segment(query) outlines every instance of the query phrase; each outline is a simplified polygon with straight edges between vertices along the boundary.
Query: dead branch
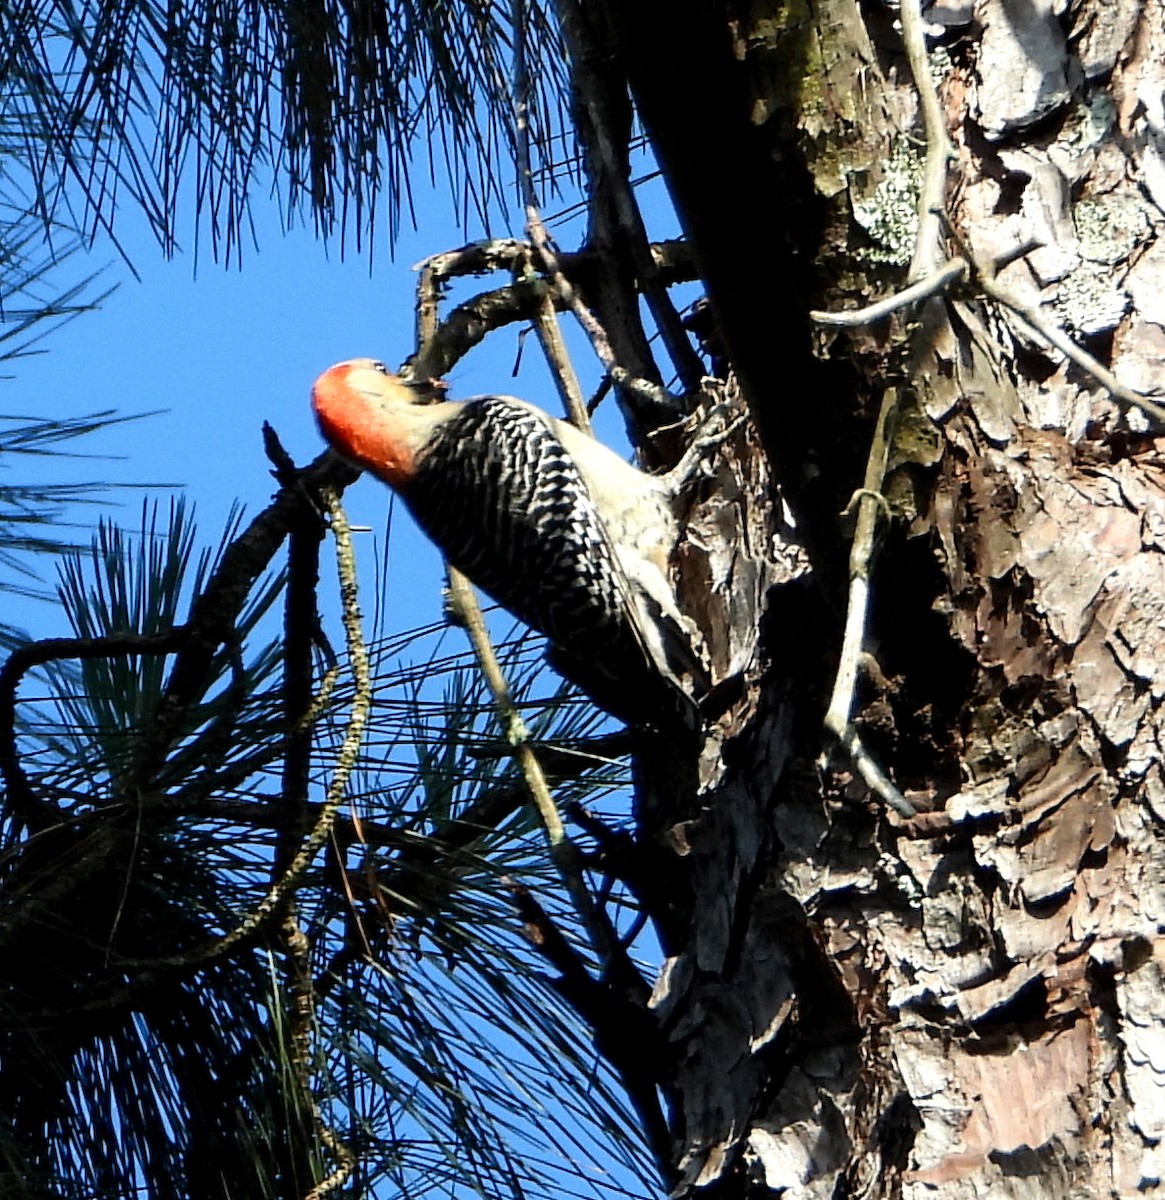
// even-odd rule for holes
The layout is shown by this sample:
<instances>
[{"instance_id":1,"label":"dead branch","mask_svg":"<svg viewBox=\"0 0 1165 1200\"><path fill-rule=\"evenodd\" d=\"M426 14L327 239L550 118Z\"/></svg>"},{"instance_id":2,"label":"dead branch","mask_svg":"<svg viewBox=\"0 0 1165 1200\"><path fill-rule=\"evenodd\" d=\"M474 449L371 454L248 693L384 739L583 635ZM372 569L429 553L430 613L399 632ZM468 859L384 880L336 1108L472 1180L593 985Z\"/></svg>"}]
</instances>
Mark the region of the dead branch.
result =
<instances>
[{"instance_id":1,"label":"dead branch","mask_svg":"<svg viewBox=\"0 0 1165 1200\"><path fill-rule=\"evenodd\" d=\"M869 601L869 578L875 550L878 515L888 508L881 490L892 435L898 396L894 389L886 389L868 457L863 488L856 494L857 520L851 548L849 568L850 582L842 649L829 707L824 721L825 727L844 751L868 787L904 817L913 817L917 812L865 749L851 721L859 664L862 656Z\"/></svg>"},{"instance_id":2,"label":"dead branch","mask_svg":"<svg viewBox=\"0 0 1165 1200\"><path fill-rule=\"evenodd\" d=\"M660 1080L653 1046L659 1035L657 1023L647 1009L649 990L638 973L611 981L596 980L547 912L526 887L507 881L528 940L559 973L554 987L573 1006L593 1032L597 1047L618 1073L637 1112L661 1172L667 1176L671 1137L660 1096Z\"/></svg>"},{"instance_id":3,"label":"dead branch","mask_svg":"<svg viewBox=\"0 0 1165 1200\"><path fill-rule=\"evenodd\" d=\"M831 312L820 310L811 310L809 316L816 323L827 326L854 328L874 324L901 309L946 291L952 283L966 277L969 269L966 261L956 257L906 288L863 308L841 312Z\"/></svg>"},{"instance_id":4,"label":"dead branch","mask_svg":"<svg viewBox=\"0 0 1165 1200\"><path fill-rule=\"evenodd\" d=\"M591 236L604 237L596 228L597 223L611 224L604 201L608 201L616 228L611 231L617 256L628 259L635 276L629 282L642 293L685 394L694 394L705 371L688 338L679 315L658 276L642 216L631 184L627 150L631 124L629 105L620 122L619 102L627 103L623 76L612 77L609 47L600 44L596 29L602 20L601 9L585 12L578 0L555 0L555 9L571 65L571 92L581 117L576 126L591 158ZM636 322L638 336L644 336L632 294L628 317Z\"/></svg>"},{"instance_id":5,"label":"dead branch","mask_svg":"<svg viewBox=\"0 0 1165 1200\"><path fill-rule=\"evenodd\" d=\"M907 280L917 281L933 272L944 258L941 242L942 216L944 212L948 164L955 156L946 127L945 117L930 73L919 0L901 0L900 15L905 52L919 98L926 139L925 169L918 204L918 226L914 250Z\"/></svg>"},{"instance_id":6,"label":"dead branch","mask_svg":"<svg viewBox=\"0 0 1165 1200\"><path fill-rule=\"evenodd\" d=\"M583 301L561 268L551 237L542 218L534 187L530 156L528 113L529 76L526 61L524 32L526 27L525 0L513 0L512 17L515 36L512 91L515 127L515 141L519 180L524 202L527 231L541 268L559 298L573 313L589 339L597 357L616 384L642 396L663 412L674 412L677 407L675 400L659 385L634 376L617 362L605 329Z\"/></svg>"},{"instance_id":7,"label":"dead branch","mask_svg":"<svg viewBox=\"0 0 1165 1200\"><path fill-rule=\"evenodd\" d=\"M533 249L528 242L508 241L501 243L480 243L436 255L420 264L418 320L424 319L430 332L417 340L420 349L408 359L402 368L421 378L439 379L490 333L512 324L537 320L546 296L556 312L567 311L570 303L544 279L536 274L523 275L507 286L486 291L452 308L443 322L437 320L437 310L445 280L460 275L476 275L504 269L514 271L523 262L532 262ZM651 245L651 254L663 287L697 279L696 267L685 242L670 240ZM595 268L593 252L559 253L556 259L564 275L584 282Z\"/></svg>"},{"instance_id":8,"label":"dead branch","mask_svg":"<svg viewBox=\"0 0 1165 1200\"><path fill-rule=\"evenodd\" d=\"M856 496L858 512L849 565L849 590L841 656L824 727L845 752L867 786L905 818L916 816L916 811L866 750L850 719L868 615L871 565L876 545L878 512L887 505L881 494L897 400L897 389L886 389L868 456L863 487ZM965 273L965 264L946 263L934 268L943 256L941 237L948 164L953 155L941 107L929 73L919 0L902 0L900 9L905 50L919 97L927 144L926 165L918 203L917 235L908 277L914 285L889 303L874 306L880 317L900 306L936 294Z\"/></svg>"},{"instance_id":9,"label":"dead branch","mask_svg":"<svg viewBox=\"0 0 1165 1200\"><path fill-rule=\"evenodd\" d=\"M1017 297L1000 285L992 272L979 268L976 273L976 279L984 293L1013 312L1038 336L1087 373L1117 401L1141 411L1160 425L1165 425L1165 406L1123 384L1103 365L1075 342L1058 326L1045 317L1039 307Z\"/></svg>"}]
</instances>

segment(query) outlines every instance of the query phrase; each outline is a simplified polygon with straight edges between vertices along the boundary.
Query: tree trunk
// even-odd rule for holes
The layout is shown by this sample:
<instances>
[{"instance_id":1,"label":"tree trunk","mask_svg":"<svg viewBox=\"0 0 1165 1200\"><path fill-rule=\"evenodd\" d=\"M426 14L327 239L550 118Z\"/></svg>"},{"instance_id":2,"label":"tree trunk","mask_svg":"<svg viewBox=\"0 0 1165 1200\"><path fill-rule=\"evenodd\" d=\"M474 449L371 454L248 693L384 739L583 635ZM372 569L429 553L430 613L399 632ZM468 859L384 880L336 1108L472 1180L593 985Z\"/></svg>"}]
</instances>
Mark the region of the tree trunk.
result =
<instances>
[{"instance_id":1,"label":"tree trunk","mask_svg":"<svg viewBox=\"0 0 1165 1200\"><path fill-rule=\"evenodd\" d=\"M1165 1170L1165 940L1165 774L1159 764L1165 649L1165 456L1147 421L972 282L874 324L827 335L811 326L807 311L859 306L902 287L912 248L923 126L893 10L841 0L789 5L648 1L606 4L625 70L707 285L718 337L753 415L785 503L774 503L762 457L742 434L714 492L695 511L682 585L710 637L719 673L740 688L707 753L701 794L680 812L657 799L646 836L664 858L657 913L668 958L651 1004L663 1046L657 1080L671 1104L671 1181L677 1195L1047 1196L1156 1194ZM929 10L931 63L956 156L949 169L947 250L990 265L1033 240L1040 246L1002 268L997 280L1100 359L1124 385L1151 392L1165 356L1165 253L1155 243L1165 207L1165 6L1158 0L941 0ZM877 412L892 388L897 426L883 489L893 513L875 564L858 724L869 747L921 811L904 821L852 779L844 762L816 770L845 613L849 527L837 515L860 486Z\"/></svg>"}]
</instances>

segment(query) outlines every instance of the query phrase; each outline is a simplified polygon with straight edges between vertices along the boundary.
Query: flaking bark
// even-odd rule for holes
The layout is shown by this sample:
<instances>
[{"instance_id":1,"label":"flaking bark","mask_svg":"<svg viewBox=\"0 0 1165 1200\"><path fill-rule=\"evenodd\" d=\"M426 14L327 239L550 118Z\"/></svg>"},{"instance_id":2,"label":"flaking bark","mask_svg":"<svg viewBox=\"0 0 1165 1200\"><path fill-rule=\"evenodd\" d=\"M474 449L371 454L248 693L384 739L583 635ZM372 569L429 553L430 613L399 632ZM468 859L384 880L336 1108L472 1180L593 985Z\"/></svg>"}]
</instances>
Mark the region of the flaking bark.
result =
<instances>
[{"instance_id":1,"label":"flaking bark","mask_svg":"<svg viewBox=\"0 0 1165 1200\"><path fill-rule=\"evenodd\" d=\"M802 309L856 306L900 287L909 253L916 102L889 10L835 0L818 6L607 5L628 76L704 275L717 324L808 550L811 569L778 565L796 559L753 460L738 457L737 486L699 509L683 570L686 597L706 596L703 624L723 674L740 676L741 696L705 761L704 791L690 811L652 814L677 871L666 922L667 961L651 1005L664 1036L673 1118L675 1195L984 1197L1159 1194L1165 1170L1165 1059L1162 703L1165 689L1165 442L1012 316L971 289L869 330L809 338ZM1164 9L1160 2L978 3L930 6L932 61L956 151L948 220L976 256L992 261L1032 238L1041 244L1000 275L1136 389L1159 388L1165 347L1165 259L1156 236L1165 223ZM838 576L846 532L836 516L855 486L882 388L893 384L904 394L885 492L897 515L875 572L868 680L859 697L868 741L925 813L905 824L845 793L845 774L817 778L814 766L845 600ZM705 124L731 154L709 171Z\"/></svg>"}]
</instances>

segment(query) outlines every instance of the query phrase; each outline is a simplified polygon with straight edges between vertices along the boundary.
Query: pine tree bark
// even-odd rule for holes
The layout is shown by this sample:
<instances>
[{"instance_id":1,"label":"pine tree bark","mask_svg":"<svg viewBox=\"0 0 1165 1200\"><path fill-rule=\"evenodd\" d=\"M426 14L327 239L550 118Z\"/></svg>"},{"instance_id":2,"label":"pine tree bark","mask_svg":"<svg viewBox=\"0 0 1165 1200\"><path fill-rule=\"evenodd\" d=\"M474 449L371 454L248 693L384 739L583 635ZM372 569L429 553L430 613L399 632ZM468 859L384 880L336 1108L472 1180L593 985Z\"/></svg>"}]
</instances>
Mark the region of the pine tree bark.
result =
<instances>
[{"instance_id":1,"label":"pine tree bark","mask_svg":"<svg viewBox=\"0 0 1165 1200\"><path fill-rule=\"evenodd\" d=\"M871 327L827 336L810 324L808 310L862 305L903 285L921 146L917 101L891 9L839 0L800 5L647 1L605 4L625 71L706 282L719 339L767 453L742 436L695 515L682 569L685 592L710 637L720 677L736 680L740 698L720 723L695 803L656 814L647 836L665 858L666 963L651 1004L662 1047L657 1081L670 1101L674 1195L1030 1197L1158 1195L1165 1172L1165 773L1160 765L1165 668L1165 445L1146 420L971 284ZM946 204L951 230L985 264L1039 243L1000 271L998 283L1041 310L1134 389L1160 388L1165 337L1165 7L1160 0L940 0L930 8L932 63L955 152ZM864 738L922 812L905 822L866 794L844 769L816 770L846 601L847 527L837 516L859 485L875 417L887 388L898 392L897 433L883 490L894 514L874 569L867 671L858 700Z\"/></svg>"}]
</instances>

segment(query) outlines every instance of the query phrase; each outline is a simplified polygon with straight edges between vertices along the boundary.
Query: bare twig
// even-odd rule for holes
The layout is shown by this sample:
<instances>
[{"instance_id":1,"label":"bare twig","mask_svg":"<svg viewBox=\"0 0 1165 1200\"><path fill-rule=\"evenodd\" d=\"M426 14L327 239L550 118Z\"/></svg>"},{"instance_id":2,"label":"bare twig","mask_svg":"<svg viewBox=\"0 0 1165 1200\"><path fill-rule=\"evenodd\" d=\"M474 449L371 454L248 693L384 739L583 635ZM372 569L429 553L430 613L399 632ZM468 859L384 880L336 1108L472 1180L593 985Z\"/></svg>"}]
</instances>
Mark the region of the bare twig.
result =
<instances>
[{"instance_id":1,"label":"bare twig","mask_svg":"<svg viewBox=\"0 0 1165 1200\"><path fill-rule=\"evenodd\" d=\"M517 239L497 239L471 243L453 250L437 253L414 265L414 270L427 273L438 290L448 279L489 274L498 271L516 272L530 260L533 250L531 243ZM687 243L680 238L650 243L649 249L654 270L665 287L696 278L694 259ZM595 271L597 255L591 248L578 251L560 251L556 256L560 266L569 276L587 277ZM557 308L566 308L563 304L556 303Z\"/></svg>"},{"instance_id":2,"label":"bare twig","mask_svg":"<svg viewBox=\"0 0 1165 1200\"><path fill-rule=\"evenodd\" d=\"M897 401L895 389L886 389L868 457L863 487L856 496L858 514L850 556L850 586L841 654L825 725L868 786L903 816L913 817L916 811L866 751L850 720L860 659L862 654L869 599L869 575L875 549L878 515L886 506L881 490L891 439Z\"/></svg>"},{"instance_id":3,"label":"bare twig","mask_svg":"<svg viewBox=\"0 0 1165 1200\"><path fill-rule=\"evenodd\" d=\"M997 271L1001 265L1016 258L1017 252L1011 252L995 264L984 265L967 250L967 257L954 257L924 279L865 308L843 312L811 311L810 316L818 324L835 327L858 327L875 322L906 306L947 290L952 283L967 277L985 295L1015 313L1035 336L1057 350L1089 375L1119 402L1138 409L1157 422L1165 425L1165 405L1121 383L1112 372L1076 343L1060 328L1045 317L1040 306L1021 299L998 282Z\"/></svg>"},{"instance_id":4,"label":"bare twig","mask_svg":"<svg viewBox=\"0 0 1165 1200\"><path fill-rule=\"evenodd\" d=\"M617 362L605 330L581 298L562 270L552 239L542 218L534 184L531 164L528 113L529 76L526 60L525 33L526 23L525 0L512 0L512 26L514 30L513 102L516 152L520 188L522 192L527 231L543 272L564 304L571 310L591 342L597 357L616 384L643 395L652 403L666 410L676 407L673 398L659 385L635 377Z\"/></svg>"},{"instance_id":5,"label":"bare twig","mask_svg":"<svg viewBox=\"0 0 1165 1200\"><path fill-rule=\"evenodd\" d=\"M569 310L569 304L539 276L522 275L511 285L483 292L452 308L443 321L437 321L437 308L445 279L457 274L479 274L501 269L518 270L523 262L529 262L532 249L527 242L485 243L488 254L477 244L434 256L420 265L418 319L431 312L431 333L418 339L421 348L405 365L419 377L434 379L445 375L458 361L492 331L522 321L537 321L546 295L556 312ZM686 243L675 239L651 245L651 252L662 284L688 282L696 277L696 268ZM559 265L573 277L584 277L594 269L594 254L586 252L558 254Z\"/></svg>"},{"instance_id":6,"label":"bare twig","mask_svg":"<svg viewBox=\"0 0 1165 1200\"><path fill-rule=\"evenodd\" d=\"M850 723L837 735L838 743L845 752L854 768L872 793L880 797L906 819L918 817L918 812L895 785L877 762L865 748L854 726Z\"/></svg>"},{"instance_id":7,"label":"bare twig","mask_svg":"<svg viewBox=\"0 0 1165 1200\"><path fill-rule=\"evenodd\" d=\"M489 639L479 604L468 579L456 568L447 563L450 604L456 618L465 628L491 695L506 738L523 773L535 806L539 813L553 852L566 840L565 831L539 763L528 743L528 733L513 703L506 680ZM415 359L420 362L429 359L428 349L439 328L433 278L423 273L419 288L417 326L419 347Z\"/></svg>"},{"instance_id":8,"label":"bare twig","mask_svg":"<svg viewBox=\"0 0 1165 1200\"><path fill-rule=\"evenodd\" d=\"M468 579L454 567L449 566L450 605L457 619L465 627L494 701L499 721L529 790L531 798L542 822L555 864L579 916L587 929L596 952L605 963L620 949L614 931L605 915L595 903L583 876L578 849L568 836L540 763L529 741L529 733L517 710L488 635L479 604Z\"/></svg>"},{"instance_id":9,"label":"bare twig","mask_svg":"<svg viewBox=\"0 0 1165 1200\"><path fill-rule=\"evenodd\" d=\"M921 279L933 272L943 257L941 242L942 215L944 211L948 162L955 156L946 128L945 118L929 69L919 0L901 0L900 9L904 47L919 98L926 137L926 161L918 208L919 217L914 251L908 275L911 282Z\"/></svg>"},{"instance_id":10,"label":"bare twig","mask_svg":"<svg viewBox=\"0 0 1165 1200\"><path fill-rule=\"evenodd\" d=\"M1044 317L1040 308L1017 297L999 284L993 273L980 271L977 276L978 283L986 294L1016 314L1037 335L1090 375L1118 401L1140 410L1157 422L1165 425L1165 406L1124 385L1102 364L1065 334L1063 330Z\"/></svg>"},{"instance_id":11,"label":"bare twig","mask_svg":"<svg viewBox=\"0 0 1165 1200\"><path fill-rule=\"evenodd\" d=\"M428 338L418 338L420 349L406 361L401 371L418 378L439 379L448 373L456 363L493 331L519 322L536 320L541 306L540 288L546 288L541 280L517 282L509 286L482 292L452 309L442 323L434 322L434 331ZM418 284L418 294L421 301L418 312L420 318L430 306L435 316L440 293L440 279L423 269Z\"/></svg>"},{"instance_id":12,"label":"bare twig","mask_svg":"<svg viewBox=\"0 0 1165 1200\"><path fill-rule=\"evenodd\" d=\"M950 284L966 276L969 270L967 262L961 258L954 258L928 275L904 289L863 308L841 312L832 312L821 310L811 310L809 316L816 323L828 326L853 328L875 323L889 316L896 311L945 291Z\"/></svg>"},{"instance_id":13,"label":"bare twig","mask_svg":"<svg viewBox=\"0 0 1165 1200\"><path fill-rule=\"evenodd\" d=\"M469 581L462 573L451 565L448 569L450 606L456 620L466 629L480 668L493 698L503 732L526 779L532 799L541 819L552 850L556 850L566 839L565 829L540 765L529 743L529 733L517 709L489 638L479 604Z\"/></svg>"},{"instance_id":14,"label":"bare twig","mask_svg":"<svg viewBox=\"0 0 1165 1200\"><path fill-rule=\"evenodd\" d=\"M850 555L849 592L841 658L824 724L870 789L903 816L914 817L915 810L866 750L850 720L868 613L870 568L875 550L878 511L886 504L881 494L897 399L896 389L886 389L867 461L864 483L858 498L858 516ZM953 155L942 109L930 75L918 0L902 0L900 10L905 51L919 97L926 138L926 165L918 203L918 218L915 247L907 278L913 286L874 307L875 320L904 305L937 294L966 272L966 263L955 261L936 266L943 257L941 237L948 164Z\"/></svg>"},{"instance_id":15,"label":"bare twig","mask_svg":"<svg viewBox=\"0 0 1165 1200\"><path fill-rule=\"evenodd\" d=\"M538 276L533 266L534 251L528 242L509 241L501 244L494 243L495 250L486 261L507 260L515 276L515 288L525 288L533 303L532 322L565 411L573 424L588 435L592 432L586 402L558 323L554 294L549 285ZM418 293L418 344L424 348L424 359L430 363L439 333L438 307L439 289L432 259L424 267ZM440 262L441 271L464 266L467 256L459 251L456 258ZM480 259L475 255L469 262L476 263Z\"/></svg>"},{"instance_id":16,"label":"bare twig","mask_svg":"<svg viewBox=\"0 0 1165 1200\"><path fill-rule=\"evenodd\" d=\"M609 55L597 41L592 23L599 18L599 9L588 19L579 0L554 0L559 26L571 63L571 88L577 105L586 115L586 122L579 124L580 133L598 155L601 171L593 171L592 185L610 198L625 252L634 270L637 285L644 298L685 393L695 393L705 372L655 266L643 220L631 183L626 152L630 122L620 129L613 111L612 95L623 91L625 84L621 77L612 82ZM587 124L592 135L587 139Z\"/></svg>"},{"instance_id":17,"label":"bare twig","mask_svg":"<svg viewBox=\"0 0 1165 1200\"><path fill-rule=\"evenodd\" d=\"M586 400L566 347L559 324L554 303L549 291L543 286L540 303L535 325L540 344L557 387L564 408L571 422L583 432L591 436L592 430Z\"/></svg>"},{"instance_id":18,"label":"bare twig","mask_svg":"<svg viewBox=\"0 0 1165 1200\"><path fill-rule=\"evenodd\" d=\"M438 284L446 279L468 275L479 275L501 270L515 271L529 256L530 248L528 243L517 239L489 239L468 244L459 248L431 255L413 266L414 270L428 272L433 281Z\"/></svg>"},{"instance_id":19,"label":"bare twig","mask_svg":"<svg viewBox=\"0 0 1165 1200\"><path fill-rule=\"evenodd\" d=\"M456 619L466 630L495 706L495 711L543 825L552 854L569 895L590 934L597 953L606 960L617 948L617 940L609 923L594 903L583 878L577 849L568 837L539 760L529 742L529 734L515 706L489 637L477 598L470 582L457 568L447 563L450 605ZM419 347L414 359L418 362L430 362L429 348L439 331L437 304L429 300L435 289L433 278L423 276L419 287L417 328Z\"/></svg>"}]
</instances>

